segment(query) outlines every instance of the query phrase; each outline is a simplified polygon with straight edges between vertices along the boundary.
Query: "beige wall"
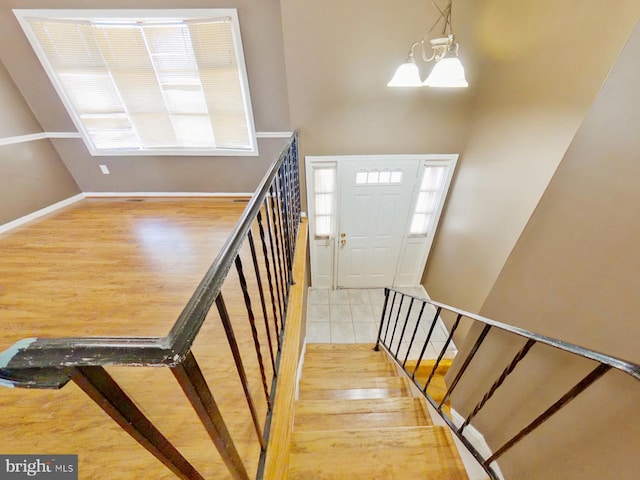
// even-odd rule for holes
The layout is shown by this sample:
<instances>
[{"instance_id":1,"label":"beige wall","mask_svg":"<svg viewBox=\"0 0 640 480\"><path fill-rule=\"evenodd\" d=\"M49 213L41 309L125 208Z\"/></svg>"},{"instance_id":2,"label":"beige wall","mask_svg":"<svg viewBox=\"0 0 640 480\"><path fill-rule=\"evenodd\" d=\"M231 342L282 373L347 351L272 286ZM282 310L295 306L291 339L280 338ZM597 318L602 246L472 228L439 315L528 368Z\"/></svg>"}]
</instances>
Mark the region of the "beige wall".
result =
<instances>
[{"instance_id":1,"label":"beige wall","mask_svg":"<svg viewBox=\"0 0 640 480\"><path fill-rule=\"evenodd\" d=\"M0 146L0 225L11 221L79 193L79 189L64 166L48 139ZM38 133L42 131L39 124L2 64L0 62L0 139Z\"/></svg>"},{"instance_id":2,"label":"beige wall","mask_svg":"<svg viewBox=\"0 0 640 480\"><path fill-rule=\"evenodd\" d=\"M323 0L281 0L288 90L292 124L300 130L301 159L306 155L386 154L417 153L459 153L464 146L476 95L478 68L481 61L473 51L473 12L475 1L457 2L454 12L461 57L465 63L470 89L390 88L386 86L398 65L404 62L411 44L423 37L437 17L437 12L429 0L408 0L401 2L386 0Z\"/></svg>"},{"instance_id":3,"label":"beige wall","mask_svg":"<svg viewBox=\"0 0 640 480\"><path fill-rule=\"evenodd\" d=\"M282 143L278 140L259 140L260 157L91 157L80 139L53 142L56 149L83 191L189 191L212 192L248 192L254 190L274 157L274 149ZM280 8L279 0L265 0L258 2L247 0L196 0L189 3L188 8L237 7L240 23L254 115L257 131L291 131L284 65ZM11 8L104 8L107 4L102 0L85 0L80 3L74 0L13 0L0 3L0 60L5 64L45 131L76 131L74 126L24 35L12 12ZM174 0L118 0L108 2L109 8L185 8ZM106 164L118 173L106 176L100 172L98 164Z\"/></svg>"},{"instance_id":4,"label":"beige wall","mask_svg":"<svg viewBox=\"0 0 640 480\"><path fill-rule=\"evenodd\" d=\"M489 60L482 72L480 89L472 126L458 165L458 170L422 282L433 299L475 312L480 309L513 247L614 62L640 15L640 3L634 0L616 2L615 6L604 0L585 2L578 0L527 0L515 2L504 0L486 0L477 14L477 42Z\"/></svg>"},{"instance_id":5,"label":"beige wall","mask_svg":"<svg viewBox=\"0 0 640 480\"><path fill-rule=\"evenodd\" d=\"M640 91L637 86L640 75L640 24L634 32L583 122L491 291L481 311L482 315L635 362L640 363L638 315L640 308L640 260L638 239L640 235L640 135ZM638 478L638 453L640 433L640 382L614 371L600 380L541 428L504 456L500 463L506 478L521 479L631 480ZM477 425L495 449L506 439L505 433L514 433L582 378L594 365L583 361L569 360L551 348L535 347L529 356L508 380L499 396L491 400L478 418ZM494 333L478 353L478 362L469 373L470 377L488 387L523 343ZM457 394L461 400L454 405L462 412L468 413L483 392L463 384Z\"/></svg>"}]
</instances>

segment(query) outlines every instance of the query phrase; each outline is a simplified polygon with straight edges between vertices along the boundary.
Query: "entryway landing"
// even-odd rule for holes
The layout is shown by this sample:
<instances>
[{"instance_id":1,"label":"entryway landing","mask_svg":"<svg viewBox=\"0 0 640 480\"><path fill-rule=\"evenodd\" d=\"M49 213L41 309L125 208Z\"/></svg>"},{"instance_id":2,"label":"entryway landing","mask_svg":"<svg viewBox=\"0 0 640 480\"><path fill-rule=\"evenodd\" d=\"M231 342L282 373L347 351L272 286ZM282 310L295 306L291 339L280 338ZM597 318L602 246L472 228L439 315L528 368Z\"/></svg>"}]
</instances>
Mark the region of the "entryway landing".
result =
<instances>
[{"instance_id":1,"label":"entryway landing","mask_svg":"<svg viewBox=\"0 0 640 480\"><path fill-rule=\"evenodd\" d=\"M306 343L375 343L379 327L384 301L384 289L323 289L310 287L308 297ZM436 310L427 304L420 321L419 327L408 358L417 359L434 317ZM448 332L442 320L438 319L423 358L436 359L448 337ZM398 290L419 298L428 298L423 288L419 287L400 287ZM418 319L419 308L413 308L409 316L408 331L412 332ZM452 341L447 348L444 358L453 358L458 350ZM400 311L399 322L403 322L407 314L408 306L406 302ZM406 351L411 337L406 333L400 351Z\"/></svg>"}]
</instances>

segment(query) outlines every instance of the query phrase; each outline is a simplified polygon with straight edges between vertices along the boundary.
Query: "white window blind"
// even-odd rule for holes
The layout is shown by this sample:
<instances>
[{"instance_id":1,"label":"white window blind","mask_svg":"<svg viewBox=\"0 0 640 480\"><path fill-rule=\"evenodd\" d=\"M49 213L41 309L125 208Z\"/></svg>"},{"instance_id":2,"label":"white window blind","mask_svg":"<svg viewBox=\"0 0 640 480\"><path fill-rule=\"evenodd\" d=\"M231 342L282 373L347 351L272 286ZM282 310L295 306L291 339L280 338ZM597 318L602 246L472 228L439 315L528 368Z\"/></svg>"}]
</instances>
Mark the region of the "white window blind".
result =
<instances>
[{"instance_id":1,"label":"white window blind","mask_svg":"<svg viewBox=\"0 0 640 480\"><path fill-rule=\"evenodd\" d=\"M43 18L31 11L29 16L24 14L21 23L32 31L30 39L66 105L93 153L122 151L129 155L138 152L154 154L200 152L231 154L235 152L255 152L255 134L250 109L244 64L237 53L239 38L235 16L199 18L151 17L122 18Z\"/></svg>"},{"instance_id":2,"label":"white window blind","mask_svg":"<svg viewBox=\"0 0 640 480\"><path fill-rule=\"evenodd\" d=\"M410 235L427 235L430 229L436 213L443 191L446 179L447 167L443 166L426 166L424 172L416 205L412 219L410 230Z\"/></svg>"},{"instance_id":3,"label":"white window blind","mask_svg":"<svg viewBox=\"0 0 640 480\"><path fill-rule=\"evenodd\" d=\"M328 238L332 236L332 227L334 215L335 177L336 172L335 167L329 167L325 168L314 168L315 216L315 238Z\"/></svg>"}]
</instances>

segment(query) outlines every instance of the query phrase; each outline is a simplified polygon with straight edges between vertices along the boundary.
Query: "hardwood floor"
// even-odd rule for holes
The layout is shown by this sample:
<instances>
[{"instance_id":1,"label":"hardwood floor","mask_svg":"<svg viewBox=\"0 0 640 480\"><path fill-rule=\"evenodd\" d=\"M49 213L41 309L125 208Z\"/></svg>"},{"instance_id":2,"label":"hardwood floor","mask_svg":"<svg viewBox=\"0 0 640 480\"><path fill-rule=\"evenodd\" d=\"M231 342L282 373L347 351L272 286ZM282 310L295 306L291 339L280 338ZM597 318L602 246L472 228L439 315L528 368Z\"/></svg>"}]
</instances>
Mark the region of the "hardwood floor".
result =
<instances>
[{"instance_id":1,"label":"hardwood floor","mask_svg":"<svg viewBox=\"0 0 640 480\"><path fill-rule=\"evenodd\" d=\"M406 378L397 376L397 371L383 351L373 351L373 344L307 344L300 385L300 398L296 403L294 430L292 437L288 478L292 480L329 479L333 480L370 479L403 479L466 480L467 476L448 428L433 425L423 399L412 397ZM388 388L388 380L399 380L399 388Z\"/></svg>"},{"instance_id":2,"label":"hardwood floor","mask_svg":"<svg viewBox=\"0 0 640 480\"><path fill-rule=\"evenodd\" d=\"M228 235L246 204L232 199L146 199L142 201L85 200L38 221L0 235L0 352L24 337L166 335ZM58 392L0 388L0 452L21 454L69 453L79 455L79 476L83 479L167 479L176 477L128 435L71 382ZM168 368L107 367L111 375L164 434L206 479L226 479L230 476L197 417ZM226 339L216 312L211 311L192 349L215 397L250 476L255 476L260 449ZM237 277L233 271L223 291L244 359L256 366L256 354ZM250 389L257 403L261 423L267 411L258 368L249 368ZM268 359L268 349L263 340L262 349L269 385L273 374ZM256 282L252 269L248 274L250 285ZM265 338L264 327L258 322L260 337ZM259 306L259 298L253 297L252 302Z\"/></svg>"}]
</instances>

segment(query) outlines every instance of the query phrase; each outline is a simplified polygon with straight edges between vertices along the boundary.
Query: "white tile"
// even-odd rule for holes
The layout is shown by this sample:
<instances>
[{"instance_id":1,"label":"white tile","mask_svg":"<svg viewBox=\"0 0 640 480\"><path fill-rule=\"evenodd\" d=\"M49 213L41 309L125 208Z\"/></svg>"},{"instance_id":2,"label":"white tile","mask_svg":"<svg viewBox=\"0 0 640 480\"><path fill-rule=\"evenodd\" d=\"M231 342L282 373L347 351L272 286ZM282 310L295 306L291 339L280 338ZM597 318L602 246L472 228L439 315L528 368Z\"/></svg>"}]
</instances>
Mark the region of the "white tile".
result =
<instances>
[{"instance_id":1,"label":"white tile","mask_svg":"<svg viewBox=\"0 0 640 480\"><path fill-rule=\"evenodd\" d=\"M350 305L336 304L332 304L329 306L330 310L330 320L333 322L352 322L351 310Z\"/></svg>"},{"instance_id":2,"label":"white tile","mask_svg":"<svg viewBox=\"0 0 640 480\"><path fill-rule=\"evenodd\" d=\"M355 343L354 327L352 322L331 322L331 343Z\"/></svg>"},{"instance_id":3,"label":"white tile","mask_svg":"<svg viewBox=\"0 0 640 480\"><path fill-rule=\"evenodd\" d=\"M440 320L434 329L431 340L435 342L445 342L449 336L448 332Z\"/></svg>"},{"instance_id":4,"label":"white tile","mask_svg":"<svg viewBox=\"0 0 640 480\"><path fill-rule=\"evenodd\" d=\"M307 323L306 334L306 341L309 343L331 343L330 324L329 322L316 322L312 323Z\"/></svg>"},{"instance_id":5,"label":"white tile","mask_svg":"<svg viewBox=\"0 0 640 480\"><path fill-rule=\"evenodd\" d=\"M411 346L411 349L407 360L417 360L419 357L423 347L424 343L420 342L414 340ZM400 352L401 352L402 356L398 357L403 361L405 356L410 342L403 342ZM428 353L426 350L423 358L427 358Z\"/></svg>"},{"instance_id":6,"label":"white tile","mask_svg":"<svg viewBox=\"0 0 640 480\"><path fill-rule=\"evenodd\" d=\"M383 307L385 295L384 294L384 289L369 289L368 292L369 297L371 305L379 305L381 309Z\"/></svg>"},{"instance_id":7,"label":"white tile","mask_svg":"<svg viewBox=\"0 0 640 480\"><path fill-rule=\"evenodd\" d=\"M313 305L309 304L307 308L308 308L308 313L307 318L309 322L326 322L330 321L330 314L329 305Z\"/></svg>"},{"instance_id":8,"label":"white tile","mask_svg":"<svg viewBox=\"0 0 640 480\"><path fill-rule=\"evenodd\" d=\"M329 304L329 290L325 289L309 288L308 304L312 305L325 304Z\"/></svg>"},{"instance_id":9,"label":"white tile","mask_svg":"<svg viewBox=\"0 0 640 480\"><path fill-rule=\"evenodd\" d=\"M336 290L329 290L329 304L349 304L349 295L348 290L342 289Z\"/></svg>"},{"instance_id":10,"label":"white tile","mask_svg":"<svg viewBox=\"0 0 640 480\"><path fill-rule=\"evenodd\" d=\"M371 305L351 304L351 314L353 322L378 322L380 317L376 318L374 315Z\"/></svg>"},{"instance_id":11,"label":"white tile","mask_svg":"<svg viewBox=\"0 0 640 480\"><path fill-rule=\"evenodd\" d=\"M378 325L370 322L354 322L353 325L355 334L355 338L356 342L361 343L375 343L377 338L378 330Z\"/></svg>"},{"instance_id":12,"label":"white tile","mask_svg":"<svg viewBox=\"0 0 640 480\"><path fill-rule=\"evenodd\" d=\"M367 290L363 289L349 289L349 298L351 304L365 304L370 305L370 298Z\"/></svg>"},{"instance_id":13,"label":"white tile","mask_svg":"<svg viewBox=\"0 0 640 480\"><path fill-rule=\"evenodd\" d=\"M453 359L458 351L452 341L447 347L443 358L448 359ZM429 342L434 348L438 356L440 353L445 343L445 342L435 342Z\"/></svg>"}]
</instances>

